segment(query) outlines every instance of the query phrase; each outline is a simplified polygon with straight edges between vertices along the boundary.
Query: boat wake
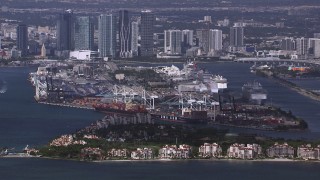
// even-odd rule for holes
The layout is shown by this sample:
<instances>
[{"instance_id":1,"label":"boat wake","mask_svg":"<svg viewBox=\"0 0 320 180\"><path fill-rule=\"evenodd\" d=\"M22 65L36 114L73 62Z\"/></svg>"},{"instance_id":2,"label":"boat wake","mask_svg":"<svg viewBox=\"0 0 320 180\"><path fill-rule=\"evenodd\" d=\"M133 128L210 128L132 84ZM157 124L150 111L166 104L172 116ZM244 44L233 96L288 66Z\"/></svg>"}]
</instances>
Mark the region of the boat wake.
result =
<instances>
[{"instance_id":1,"label":"boat wake","mask_svg":"<svg viewBox=\"0 0 320 180\"><path fill-rule=\"evenodd\" d=\"M2 80L1 82L0 80L0 94L3 94L7 92L7 85L6 81Z\"/></svg>"}]
</instances>

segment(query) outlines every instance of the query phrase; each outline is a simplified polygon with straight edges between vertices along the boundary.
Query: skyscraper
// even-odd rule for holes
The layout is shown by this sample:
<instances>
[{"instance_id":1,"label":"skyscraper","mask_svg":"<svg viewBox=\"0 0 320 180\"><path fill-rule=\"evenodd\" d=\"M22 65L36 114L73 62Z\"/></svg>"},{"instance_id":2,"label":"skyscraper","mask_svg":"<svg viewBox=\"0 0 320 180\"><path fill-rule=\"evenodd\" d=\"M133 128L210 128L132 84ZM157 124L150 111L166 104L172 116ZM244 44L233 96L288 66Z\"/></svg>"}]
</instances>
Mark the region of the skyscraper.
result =
<instances>
[{"instance_id":1,"label":"skyscraper","mask_svg":"<svg viewBox=\"0 0 320 180\"><path fill-rule=\"evenodd\" d=\"M120 49L120 56L121 58L125 58L132 57L131 46L131 28L129 19L129 15L127 10L121 10L119 13L119 31Z\"/></svg>"},{"instance_id":2,"label":"skyscraper","mask_svg":"<svg viewBox=\"0 0 320 180\"><path fill-rule=\"evenodd\" d=\"M244 36L244 28L241 26L235 26L230 28L230 46L233 47L243 47L244 45L244 40L243 42Z\"/></svg>"},{"instance_id":3,"label":"skyscraper","mask_svg":"<svg viewBox=\"0 0 320 180\"><path fill-rule=\"evenodd\" d=\"M68 10L64 13L59 15L59 17L57 23L57 48L59 51L70 50L74 50L74 21L73 12L70 10Z\"/></svg>"},{"instance_id":4,"label":"skyscraper","mask_svg":"<svg viewBox=\"0 0 320 180\"><path fill-rule=\"evenodd\" d=\"M75 32L74 36L75 46L75 50L92 50L94 45L94 28L93 24L90 19L90 18L86 16L81 16L83 17L76 17L75 20Z\"/></svg>"},{"instance_id":5,"label":"skyscraper","mask_svg":"<svg viewBox=\"0 0 320 180\"><path fill-rule=\"evenodd\" d=\"M191 30L185 29L187 30L182 30L182 41L185 47L186 46L191 46L189 47L193 46L193 30Z\"/></svg>"},{"instance_id":6,"label":"skyscraper","mask_svg":"<svg viewBox=\"0 0 320 180\"><path fill-rule=\"evenodd\" d=\"M132 22L131 25L132 29L131 27L131 46L132 54L133 56L137 56L138 54L138 45L139 33L139 29L138 22Z\"/></svg>"},{"instance_id":7,"label":"skyscraper","mask_svg":"<svg viewBox=\"0 0 320 180\"><path fill-rule=\"evenodd\" d=\"M181 54L181 50L182 50L181 46L182 42L182 32L179 30L168 30L164 31L164 33L165 37L164 38L164 49L165 53L170 54Z\"/></svg>"},{"instance_id":8,"label":"skyscraper","mask_svg":"<svg viewBox=\"0 0 320 180\"><path fill-rule=\"evenodd\" d=\"M280 45L281 50L283 50L292 51L296 49L296 44L295 40L291 37L292 38L287 37L283 39L282 38Z\"/></svg>"},{"instance_id":9,"label":"skyscraper","mask_svg":"<svg viewBox=\"0 0 320 180\"><path fill-rule=\"evenodd\" d=\"M99 40L98 44L100 55L100 57L115 57L116 55L116 39L117 27L116 16L112 15L113 14L108 15L104 15L104 14L99 16Z\"/></svg>"},{"instance_id":10,"label":"skyscraper","mask_svg":"<svg viewBox=\"0 0 320 180\"><path fill-rule=\"evenodd\" d=\"M155 18L154 14L150 11L143 11L141 14L141 46L140 50L141 52L141 56L153 56L154 52L153 53L154 44L153 40L154 26Z\"/></svg>"},{"instance_id":11,"label":"skyscraper","mask_svg":"<svg viewBox=\"0 0 320 180\"><path fill-rule=\"evenodd\" d=\"M23 24L21 24L17 26L17 49L21 51L21 56L26 56L28 53L28 29L27 25Z\"/></svg>"},{"instance_id":12,"label":"skyscraper","mask_svg":"<svg viewBox=\"0 0 320 180\"><path fill-rule=\"evenodd\" d=\"M199 42L199 47L202 48L204 53L208 53L209 51L209 30L207 29L198 29L196 32L197 38Z\"/></svg>"},{"instance_id":13,"label":"skyscraper","mask_svg":"<svg viewBox=\"0 0 320 180\"><path fill-rule=\"evenodd\" d=\"M303 56L306 57L308 53L309 45L309 39L307 38L301 37L303 38L297 38L296 41L296 45L297 55Z\"/></svg>"},{"instance_id":14,"label":"skyscraper","mask_svg":"<svg viewBox=\"0 0 320 180\"><path fill-rule=\"evenodd\" d=\"M220 30L214 29L210 29L209 32L209 50L210 52L222 50L222 31Z\"/></svg>"}]
</instances>

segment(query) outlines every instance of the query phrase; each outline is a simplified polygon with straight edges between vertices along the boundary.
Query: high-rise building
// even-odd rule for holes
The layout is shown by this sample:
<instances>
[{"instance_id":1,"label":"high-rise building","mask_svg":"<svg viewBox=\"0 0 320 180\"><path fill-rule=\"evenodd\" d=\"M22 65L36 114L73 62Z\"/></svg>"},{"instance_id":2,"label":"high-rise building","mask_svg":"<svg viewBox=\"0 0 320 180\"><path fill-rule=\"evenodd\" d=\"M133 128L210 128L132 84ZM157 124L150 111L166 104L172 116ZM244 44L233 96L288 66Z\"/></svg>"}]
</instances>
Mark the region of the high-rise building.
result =
<instances>
[{"instance_id":1,"label":"high-rise building","mask_svg":"<svg viewBox=\"0 0 320 180\"><path fill-rule=\"evenodd\" d=\"M297 55L303 56L307 56L309 47L309 42L308 38L301 37L303 38L298 38L296 39L296 43Z\"/></svg>"},{"instance_id":2,"label":"high-rise building","mask_svg":"<svg viewBox=\"0 0 320 180\"><path fill-rule=\"evenodd\" d=\"M212 21L212 17L210 16L204 16L204 22L208 22L211 23Z\"/></svg>"},{"instance_id":3,"label":"high-rise building","mask_svg":"<svg viewBox=\"0 0 320 180\"><path fill-rule=\"evenodd\" d=\"M292 37L288 38L290 37L285 37L287 38L282 39L280 45L281 50L283 50L292 51L296 49L296 42Z\"/></svg>"},{"instance_id":4,"label":"high-rise building","mask_svg":"<svg viewBox=\"0 0 320 180\"><path fill-rule=\"evenodd\" d=\"M59 15L59 17L57 23L57 50L61 51L68 50L74 50L74 18L72 10L68 10L64 13Z\"/></svg>"},{"instance_id":5,"label":"high-rise building","mask_svg":"<svg viewBox=\"0 0 320 180\"><path fill-rule=\"evenodd\" d=\"M28 29L27 25L23 24L21 24L17 26L17 50L21 51L21 56L26 56L28 53Z\"/></svg>"},{"instance_id":6,"label":"high-rise building","mask_svg":"<svg viewBox=\"0 0 320 180\"><path fill-rule=\"evenodd\" d=\"M193 46L193 34L194 34L193 30L191 30L185 29L187 30L182 30L182 41L184 46L191 46L189 47Z\"/></svg>"},{"instance_id":7,"label":"high-rise building","mask_svg":"<svg viewBox=\"0 0 320 180\"><path fill-rule=\"evenodd\" d=\"M199 42L199 47L202 48L203 51L206 55L209 51L209 30L207 29L199 29L197 30L196 31L196 35Z\"/></svg>"},{"instance_id":8,"label":"high-rise building","mask_svg":"<svg viewBox=\"0 0 320 180\"><path fill-rule=\"evenodd\" d=\"M41 50L41 56L42 58L46 57L46 49L44 44L43 43Z\"/></svg>"},{"instance_id":9,"label":"high-rise building","mask_svg":"<svg viewBox=\"0 0 320 180\"><path fill-rule=\"evenodd\" d=\"M170 54L181 54L181 50L182 50L181 46L182 42L182 32L179 30L168 30L164 31L164 49L165 53Z\"/></svg>"},{"instance_id":10,"label":"high-rise building","mask_svg":"<svg viewBox=\"0 0 320 180\"><path fill-rule=\"evenodd\" d=\"M153 56L154 54L154 49L153 51L154 45L153 37L154 29L155 15L150 11L145 11L141 12L141 46L140 50L141 56Z\"/></svg>"},{"instance_id":11,"label":"high-rise building","mask_svg":"<svg viewBox=\"0 0 320 180\"><path fill-rule=\"evenodd\" d=\"M308 47L308 54L312 56L314 58L319 58L320 56L320 39L318 38L309 38Z\"/></svg>"},{"instance_id":12,"label":"high-rise building","mask_svg":"<svg viewBox=\"0 0 320 180\"><path fill-rule=\"evenodd\" d=\"M218 51L222 50L222 31L220 30L214 29L210 29L209 32L209 51L211 52Z\"/></svg>"},{"instance_id":13,"label":"high-rise building","mask_svg":"<svg viewBox=\"0 0 320 180\"><path fill-rule=\"evenodd\" d=\"M94 42L94 28L93 24L88 16L83 16L79 17L76 17L75 20L75 31L74 36L75 46L75 50L93 50Z\"/></svg>"},{"instance_id":14,"label":"high-rise building","mask_svg":"<svg viewBox=\"0 0 320 180\"><path fill-rule=\"evenodd\" d=\"M116 42L117 24L117 20L116 16L112 15L113 14L108 15L104 15L104 14L99 16L99 40L98 45L99 49L100 57L115 57L116 55Z\"/></svg>"},{"instance_id":15,"label":"high-rise building","mask_svg":"<svg viewBox=\"0 0 320 180\"><path fill-rule=\"evenodd\" d=\"M230 46L233 47L243 47L244 45L244 28L241 26L235 26L230 28Z\"/></svg>"},{"instance_id":16,"label":"high-rise building","mask_svg":"<svg viewBox=\"0 0 320 180\"><path fill-rule=\"evenodd\" d=\"M129 14L127 10L121 10L119 13L119 32L120 50L120 57L123 58L127 58L132 57L131 46L131 29L129 17Z\"/></svg>"},{"instance_id":17,"label":"high-rise building","mask_svg":"<svg viewBox=\"0 0 320 180\"><path fill-rule=\"evenodd\" d=\"M138 24L139 26L138 22L132 22L131 25L131 44L132 56L138 56L138 48L139 32L139 28Z\"/></svg>"}]
</instances>

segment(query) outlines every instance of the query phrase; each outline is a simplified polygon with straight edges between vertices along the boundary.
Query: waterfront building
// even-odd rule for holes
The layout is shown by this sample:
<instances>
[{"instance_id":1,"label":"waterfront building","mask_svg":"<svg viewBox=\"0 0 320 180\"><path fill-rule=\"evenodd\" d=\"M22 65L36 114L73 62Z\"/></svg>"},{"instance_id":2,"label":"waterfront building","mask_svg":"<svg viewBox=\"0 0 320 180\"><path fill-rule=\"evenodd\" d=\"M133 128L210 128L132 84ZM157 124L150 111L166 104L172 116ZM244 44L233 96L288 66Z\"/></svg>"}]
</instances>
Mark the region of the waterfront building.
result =
<instances>
[{"instance_id":1,"label":"waterfront building","mask_svg":"<svg viewBox=\"0 0 320 180\"><path fill-rule=\"evenodd\" d=\"M287 38L282 39L280 45L280 49L283 50L288 51L292 51L296 50L296 40L295 42L294 38L290 37L285 37Z\"/></svg>"},{"instance_id":2,"label":"waterfront building","mask_svg":"<svg viewBox=\"0 0 320 180\"><path fill-rule=\"evenodd\" d=\"M98 160L102 160L103 158L103 150L102 150L99 148L86 147L86 148L81 149L81 153L80 155L82 159L93 159L93 158Z\"/></svg>"},{"instance_id":3,"label":"waterfront building","mask_svg":"<svg viewBox=\"0 0 320 180\"><path fill-rule=\"evenodd\" d=\"M204 54L207 54L209 51L209 29L197 29L196 31L196 35L198 42L199 47L202 49Z\"/></svg>"},{"instance_id":4,"label":"waterfront building","mask_svg":"<svg viewBox=\"0 0 320 180\"><path fill-rule=\"evenodd\" d=\"M79 17L76 17L75 20L75 32L74 36L75 40L75 50L93 50L94 42L94 28L93 24L88 16L83 16Z\"/></svg>"},{"instance_id":5,"label":"waterfront building","mask_svg":"<svg viewBox=\"0 0 320 180\"><path fill-rule=\"evenodd\" d=\"M28 53L28 29L27 25L23 24L19 24L17 27L17 50L21 51L21 55L22 57L27 55Z\"/></svg>"},{"instance_id":6,"label":"waterfront building","mask_svg":"<svg viewBox=\"0 0 320 180\"><path fill-rule=\"evenodd\" d=\"M58 18L57 25L57 49L58 51L62 51L69 50L67 51L74 50L74 18L72 10L68 10L64 13L60 14Z\"/></svg>"},{"instance_id":7,"label":"waterfront building","mask_svg":"<svg viewBox=\"0 0 320 180\"><path fill-rule=\"evenodd\" d=\"M139 46L139 26L138 22L132 22L131 25L131 46L132 56L138 56Z\"/></svg>"},{"instance_id":8,"label":"waterfront building","mask_svg":"<svg viewBox=\"0 0 320 180\"><path fill-rule=\"evenodd\" d=\"M179 30L165 30L164 33L164 52L167 54L172 55L176 55L181 54L182 46L181 48L182 40L182 32Z\"/></svg>"},{"instance_id":9,"label":"waterfront building","mask_svg":"<svg viewBox=\"0 0 320 180\"><path fill-rule=\"evenodd\" d=\"M282 144L275 143L274 145L270 147L266 150L267 154L268 157L275 158L293 158L294 156L294 148L290 146L286 143Z\"/></svg>"},{"instance_id":10,"label":"waterfront building","mask_svg":"<svg viewBox=\"0 0 320 180\"><path fill-rule=\"evenodd\" d=\"M62 136L58 138L53 140L50 144L50 146L66 146L64 147L71 145L83 145L88 144L85 141L81 140L74 140L73 136L71 135L62 135Z\"/></svg>"},{"instance_id":11,"label":"waterfront building","mask_svg":"<svg viewBox=\"0 0 320 180\"><path fill-rule=\"evenodd\" d=\"M131 154L131 158L134 159L138 160L139 158L139 160L142 159L146 160L148 159L152 159L154 158L154 154L152 149L148 148L142 148L144 149L139 148L138 147L136 151L132 151Z\"/></svg>"},{"instance_id":12,"label":"waterfront building","mask_svg":"<svg viewBox=\"0 0 320 180\"><path fill-rule=\"evenodd\" d=\"M116 39L117 27L116 16L115 16L111 14L108 15L104 14L99 16L99 40L98 45L99 49L100 57L110 57L114 58L116 55Z\"/></svg>"},{"instance_id":13,"label":"waterfront building","mask_svg":"<svg viewBox=\"0 0 320 180\"><path fill-rule=\"evenodd\" d=\"M141 14L141 40L140 55L143 56L153 56L154 54L154 46L153 35L154 31L155 15L150 11L142 11Z\"/></svg>"},{"instance_id":14,"label":"waterfront building","mask_svg":"<svg viewBox=\"0 0 320 180\"><path fill-rule=\"evenodd\" d=\"M204 143L204 145L200 146L199 149L199 156L202 157L220 157L222 152L222 148L216 143L211 144L209 143Z\"/></svg>"},{"instance_id":15,"label":"waterfront building","mask_svg":"<svg viewBox=\"0 0 320 180\"><path fill-rule=\"evenodd\" d=\"M318 145L318 146L314 148L309 144L305 145L302 145L298 147L297 152L297 157L302 159L311 160L320 160L320 145Z\"/></svg>"},{"instance_id":16,"label":"waterfront building","mask_svg":"<svg viewBox=\"0 0 320 180\"><path fill-rule=\"evenodd\" d=\"M320 39L316 38L309 38L308 48L308 52L311 57L316 58L320 58Z\"/></svg>"},{"instance_id":17,"label":"waterfront building","mask_svg":"<svg viewBox=\"0 0 320 180\"><path fill-rule=\"evenodd\" d=\"M119 32L120 50L120 57L123 58L127 58L132 57L131 44L131 28L129 18L129 14L127 10L121 10L119 13Z\"/></svg>"},{"instance_id":18,"label":"waterfront building","mask_svg":"<svg viewBox=\"0 0 320 180\"><path fill-rule=\"evenodd\" d=\"M239 25L236 25L230 28L230 50L233 51L238 51L242 49L244 45L244 30L243 26Z\"/></svg>"},{"instance_id":19,"label":"waterfront building","mask_svg":"<svg viewBox=\"0 0 320 180\"><path fill-rule=\"evenodd\" d=\"M302 57L306 58L308 53L308 48L309 48L308 46L309 42L308 38L301 37L303 38L297 38L296 41L296 45L297 55L301 56Z\"/></svg>"},{"instance_id":20,"label":"waterfront building","mask_svg":"<svg viewBox=\"0 0 320 180\"><path fill-rule=\"evenodd\" d=\"M247 144L246 146L243 144L239 144L235 143L230 146L227 151L227 155L229 158L246 159L254 159L258 157L262 154L262 149L260 145L256 144Z\"/></svg>"},{"instance_id":21,"label":"waterfront building","mask_svg":"<svg viewBox=\"0 0 320 180\"><path fill-rule=\"evenodd\" d=\"M183 46L188 47L192 47L194 44L193 40L194 32L195 31L191 30L185 29L187 30L182 30L182 38Z\"/></svg>"},{"instance_id":22,"label":"waterfront building","mask_svg":"<svg viewBox=\"0 0 320 180\"><path fill-rule=\"evenodd\" d=\"M209 51L211 52L218 51L222 50L222 31L220 30L214 29L210 29L209 32Z\"/></svg>"},{"instance_id":23,"label":"waterfront building","mask_svg":"<svg viewBox=\"0 0 320 180\"><path fill-rule=\"evenodd\" d=\"M108 151L108 156L111 157L126 158L127 158L129 153L127 149L110 149L112 150Z\"/></svg>"},{"instance_id":24,"label":"waterfront building","mask_svg":"<svg viewBox=\"0 0 320 180\"><path fill-rule=\"evenodd\" d=\"M162 159L189 159L191 156L191 147L188 145L182 144L184 145L179 145L179 147L178 147L175 145L167 146L169 145L167 145L163 147L159 150L159 158Z\"/></svg>"}]
</instances>

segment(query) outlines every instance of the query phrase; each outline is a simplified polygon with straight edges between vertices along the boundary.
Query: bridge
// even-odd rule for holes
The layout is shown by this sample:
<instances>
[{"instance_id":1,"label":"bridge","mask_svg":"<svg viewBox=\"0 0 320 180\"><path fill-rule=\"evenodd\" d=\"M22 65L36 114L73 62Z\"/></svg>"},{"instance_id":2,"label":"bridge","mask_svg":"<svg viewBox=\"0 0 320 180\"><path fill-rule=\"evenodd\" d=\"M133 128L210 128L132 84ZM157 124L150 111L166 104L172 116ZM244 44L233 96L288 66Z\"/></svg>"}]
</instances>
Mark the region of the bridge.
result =
<instances>
[{"instance_id":1,"label":"bridge","mask_svg":"<svg viewBox=\"0 0 320 180\"><path fill-rule=\"evenodd\" d=\"M258 58L239 58L234 60L234 62L249 63L261 64L284 65L288 65L293 64L291 65L306 66L320 66L320 60L308 59L288 59L270 58L260 58L256 57Z\"/></svg>"}]
</instances>

